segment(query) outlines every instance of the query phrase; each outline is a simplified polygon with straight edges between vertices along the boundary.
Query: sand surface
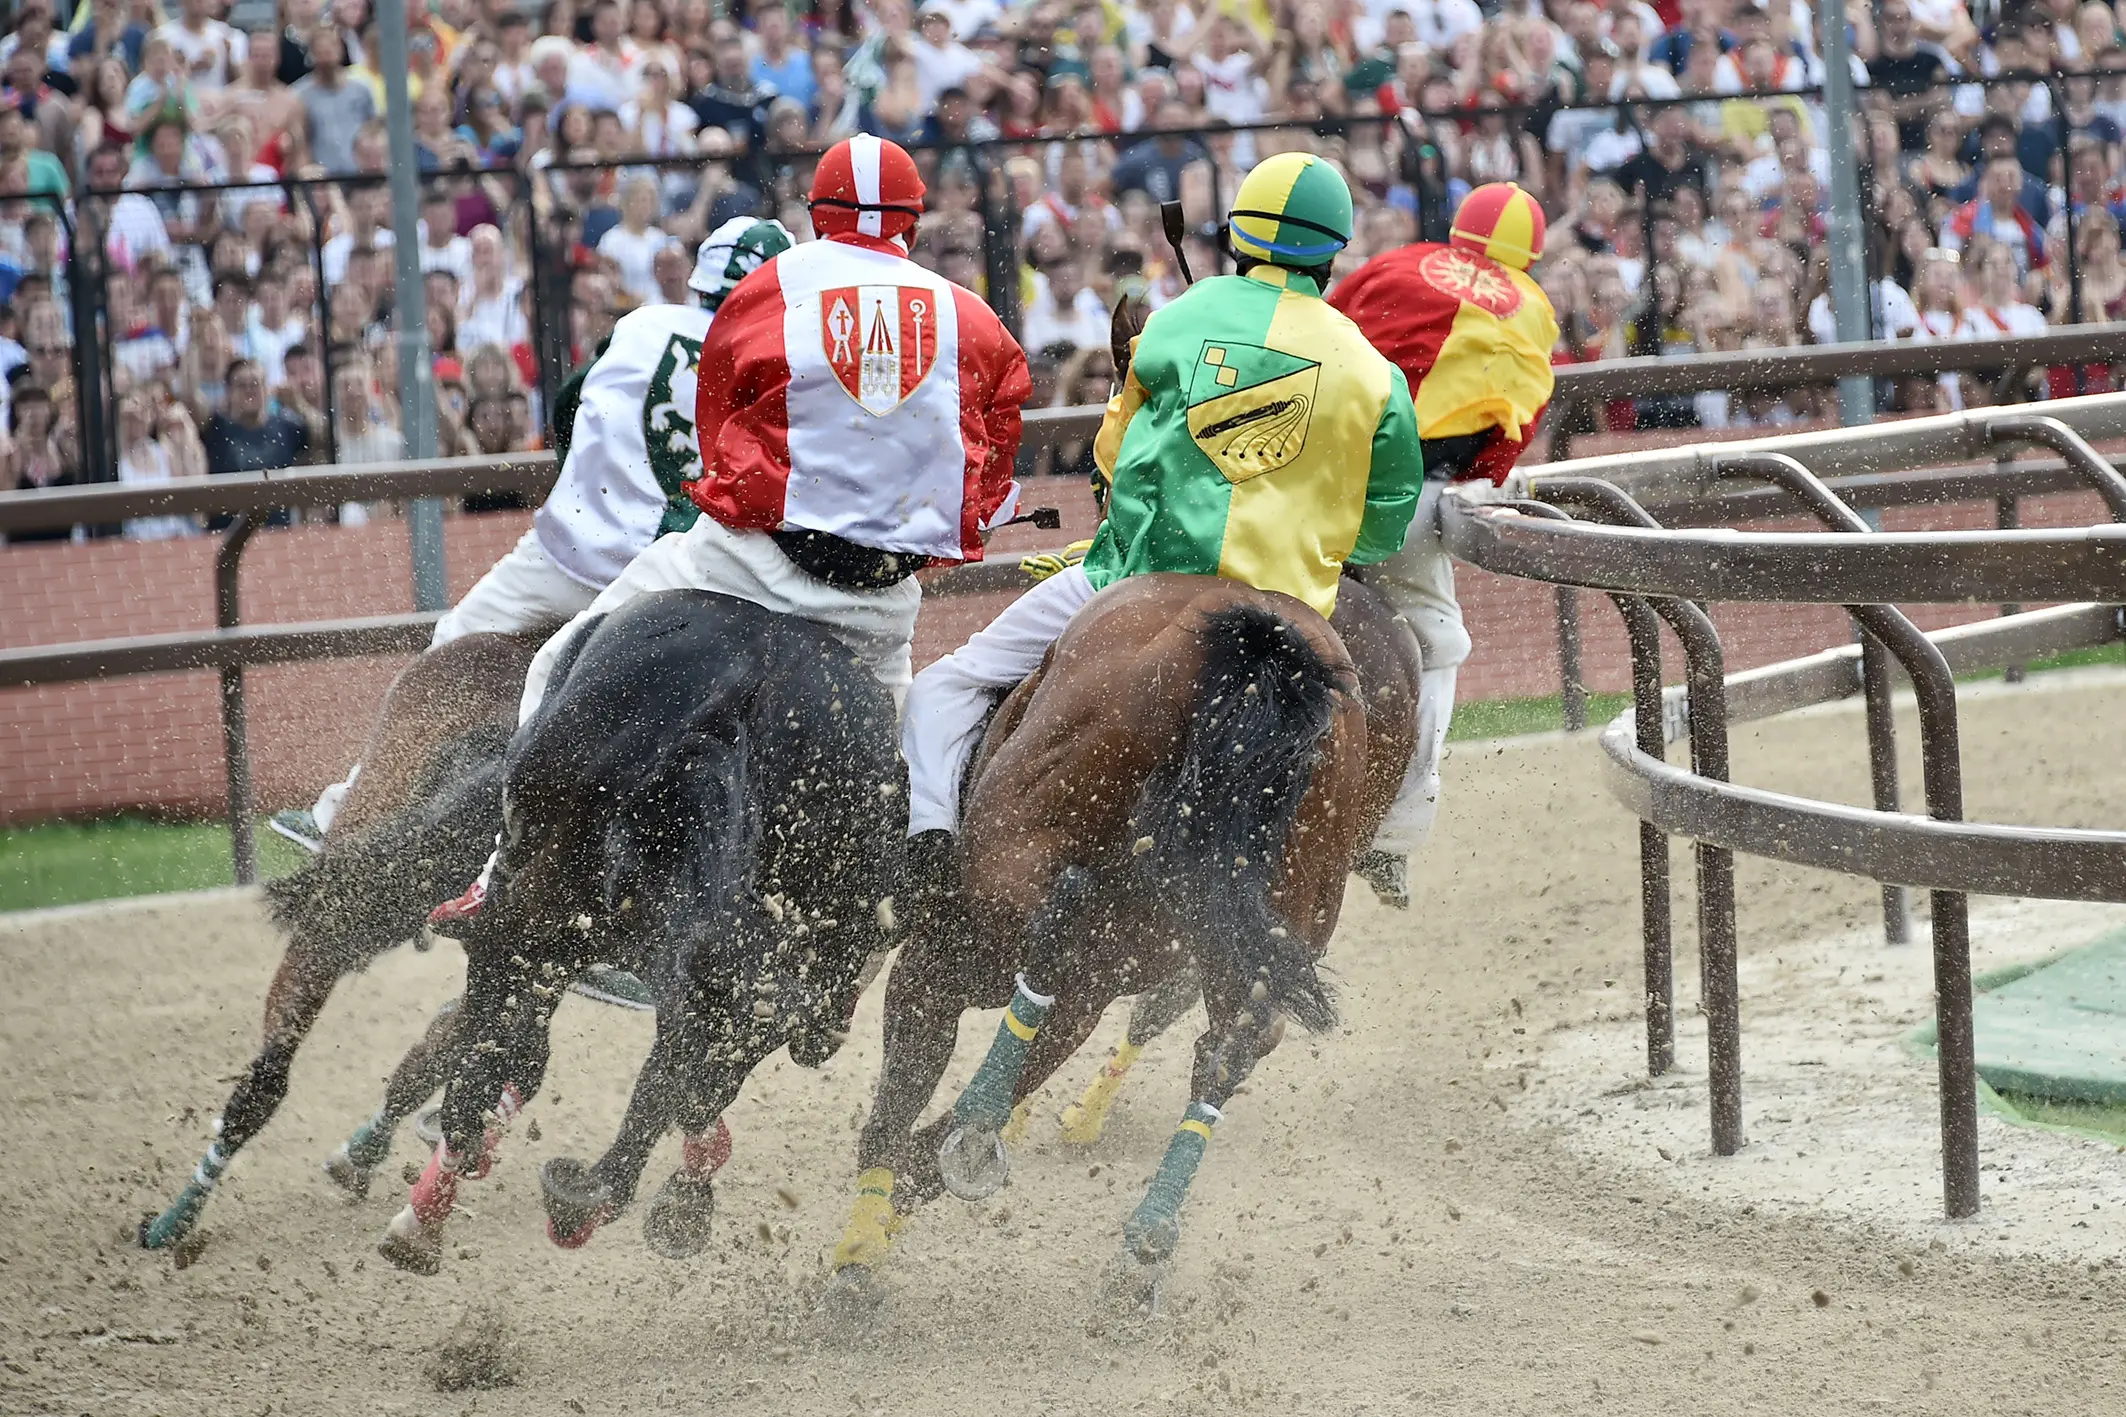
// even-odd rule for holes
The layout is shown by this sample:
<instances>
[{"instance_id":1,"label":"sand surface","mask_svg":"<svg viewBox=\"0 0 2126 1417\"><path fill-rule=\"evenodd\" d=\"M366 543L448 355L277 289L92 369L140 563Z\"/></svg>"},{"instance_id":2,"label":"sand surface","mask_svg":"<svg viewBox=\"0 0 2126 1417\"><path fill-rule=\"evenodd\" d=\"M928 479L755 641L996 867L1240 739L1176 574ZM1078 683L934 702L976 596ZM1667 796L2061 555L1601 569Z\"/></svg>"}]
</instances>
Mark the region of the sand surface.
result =
<instances>
[{"instance_id":1,"label":"sand surface","mask_svg":"<svg viewBox=\"0 0 2126 1417\"><path fill-rule=\"evenodd\" d=\"M770 1063L731 1112L737 1154L720 1179L716 1245L687 1263L653 1257L630 1214L573 1254L544 1241L534 1176L547 1156L597 1154L650 1036L646 1018L570 999L559 1012L550 1078L489 1181L469 1186L443 1274L408 1277L372 1253L402 1189L350 1205L317 1172L318 1161L374 1104L382 1076L462 972L453 947L398 952L343 986L296 1065L290 1099L208 1205L201 1254L184 1269L127 1243L137 1218L175 1193L257 1037L258 1008L279 948L254 899L237 892L0 919L0 1413L1057 1413L2110 1412L2126 1411L2126 1158L2107 1145L1985 1125L1987 1214L1972 1224L1939 1221L1931 1067L1897 1054L1893 1035L1927 1011L1923 944L1882 962L1870 884L1758 862L1740 863L1747 1149L1733 1160L1708 1155L1700 1024L1684 1017L1679 1075L1648 1089L1639 1052L1636 832L1602 792L1591 740L1455 746L1417 910L1388 913L1355 888L1331 960L1342 982L1344 1026L1319 1040L1294 1035L1228 1110L1192 1197L1165 1313L1145 1323L1093 1322L1094 1284L1183 1104L1192 1020L1153 1048L1091 1154L1064 1149L1053 1124L1121 1026L1120 1008L1042 1100L1007 1191L977 1207L941 1199L904 1231L888 1270L891 1306L868 1340L822 1336L811 1312L851 1192L854 1134L876 1073L877 989L848 1048L818 1073ZM1963 730L1972 817L2116 826L2126 701L2102 681L1972 696ZM1737 776L1786 789L1864 801L1867 762L1857 714L1830 711L1738 732ZM517 1382L504 1391L438 1393L426 1374L439 1345L467 1313L499 1326ZM2076 944L2114 916L1980 904L1986 958ZM1687 853L1678 851L1678 977L1695 999ZM993 1023L973 1018L951 1087ZM650 1186L677 1162L670 1141L650 1164ZM1856 1162L1850 1137L1890 1135ZM393 1169L418 1151L402 1132Z\"/></svg>"}]
</instances>

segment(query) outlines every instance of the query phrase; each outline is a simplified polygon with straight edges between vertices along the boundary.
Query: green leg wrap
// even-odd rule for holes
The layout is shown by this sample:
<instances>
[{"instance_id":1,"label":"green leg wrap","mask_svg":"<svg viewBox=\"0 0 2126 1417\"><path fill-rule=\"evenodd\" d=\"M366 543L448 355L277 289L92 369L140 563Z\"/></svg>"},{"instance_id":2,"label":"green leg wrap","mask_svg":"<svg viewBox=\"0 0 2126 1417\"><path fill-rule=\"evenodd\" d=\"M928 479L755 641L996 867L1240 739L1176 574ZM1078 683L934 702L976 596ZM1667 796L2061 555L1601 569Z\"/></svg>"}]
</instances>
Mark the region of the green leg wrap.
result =
<instances>
[{"instance_id":1,"label":"green leg wrap","mask_svg":"<svg viewBox=\"0 0 2126 1417\"><path fill-rule=\"evenodd\" d=\"M1017 977L1017 987L987 1055L955 1105L954 1116L959 1126L999 1133L1011 1119L1015 1093L1024 1068L1030 1046L1055 999L1035 994L1022 974Z\"/></svg>"},{"instance_id":2,"label":"green leg wrap","mask_svg":"<svg viewBox=\"0 0 2126 1417\"><path fill-rule=\"evenodd\" d=\"M230 1159L222 1154L217 1141L211 1144L195 1171L194 1178L166 1210L142 1226L139 1242L147 1249L163 1248L178 1243L192 1230L203 1207L214 1186L226 1171Z\"/></svg>"},{"instance_id":3,"label":"green leg wrap","mask_svg":"<svg viewBox=\"0 0 2126 1417\"><path fill-rule=\"evenodd\" d=\"M380 1110L368 1121L360 1125L350 1136L347 1142L348 1157L353 1164L365 1170L373 1169L389 1158L392 1145L394 1126Z\"/></svg>"},{"instance_id":4,"label":"green leg wrap","mask_svg":"<svg viewBox=\"0 0 2126 1417\"><path fill-rule=\"evenodd\" d=\"M1182 1123L1173 1137L1140 1205L1125 1224L1123 1234L1125 1250L1148 1262L1167 1260L1178 1245L1180 1232L1179 1213L1221 1112L1206 1102L1191 1102Z\"/></svg>"}]
</instances>

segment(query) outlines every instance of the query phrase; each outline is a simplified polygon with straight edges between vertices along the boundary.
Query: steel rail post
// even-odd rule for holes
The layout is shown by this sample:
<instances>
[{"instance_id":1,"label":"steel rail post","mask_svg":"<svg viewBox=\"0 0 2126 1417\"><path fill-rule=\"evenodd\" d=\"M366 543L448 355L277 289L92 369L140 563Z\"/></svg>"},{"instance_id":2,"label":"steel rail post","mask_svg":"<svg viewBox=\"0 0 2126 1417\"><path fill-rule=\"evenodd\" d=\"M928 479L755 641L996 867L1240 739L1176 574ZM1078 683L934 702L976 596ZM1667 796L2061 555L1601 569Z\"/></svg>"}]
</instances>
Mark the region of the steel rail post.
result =
<instances>
[{"instance_id":1,"label":"steel rail post","mask_svg":"<svg viewBox=\"0 0 2126 1417\"><path fill-rule=\"evenodd\" d=\"M1863 630L1861 637L1863 689L1873 805L1880 811L1902 811L1891 674L1886 650L1879 639ZM1724 474L1743 472L1763 476L1791 496L1832 529L1870 535L1879 529L1846 504L1800 462L1781 454L1745 456L1716 462L1716 470ZM1910 941L1909 894L1900 884L1880 884L1885 942L1896 946Z\"/></svg>"},{"instance_id":2,"label":"steel rail post","mask_svg":"<svg viewBox=\"0 0 2126 1417\"><path fill-rule=\"evenodd\" d=\"M1699 840L1693 843L1699 901L1701 1004L1708 1020L1708 1072L1714 1152L1732 1156L1743 1143L1737 938L1732 850ZM1668 597L1645 597L1642 602L1671 626L1685 652L1692 768L1698 775L1724 783L1730 774L1724 657L1717 630L1702 606ZM1601 512L1604 520L1658 530L1659 523L1622 489L1595 479L1566 477L1546 480L1539 489L1545 496L1577 502ZM1642 891L1645 883L1642 835Z\"/></svg>"},{"instance_id":3,"label":"steel rail post","mask_svg":"<svg viewBox=\"0 0 2126 1417\"><path fill-rule=\"evenodd\" d=\"M1667 835L1658 825L1640 820L1640 874L1642 926L1642 995L1645 1002L1648 1074L1658 1078L1674 1067L1673 923L1671 893L1671 861ZM1643 598L1613 593L1610 598L1625 622L1631 652L1635 739L1641 751L1666 759L1660 639L1656 615ZM1560 508L1532 501L1523 505L1529 513L1561 518L1568 517ZM1579 712L1584 726L1584 688ZM1572 627L1579 628L1575 601Z\"/></svg>"},{"instance_id":4,"label":"steel rail post","mask_svg":"<svg viewBox=\"0 0 2126 1417\"><path fill-rule=\"evenodd\" d=\"M1586 727L1587 692L1583 677L1581 623L1577 588L1559 584L1554 591L1558 657L1561 691L1561 711L1563 726L1567 731L1578 732Z\"/></svg>"},{"instance_id":5,"label":"steel rail post","mask_svg":"<svg viewBox=\"0 0 2126 1417\"><path fill-rule=\"evenodd\" d=\"M256 879L256 848L253 826L253 788L247 741L247 709L243 666L231 663L219 671L221 712L234 879L238 885L251 885ZM218 629L232 629L240 624L240 564L249 541L260 523L248 513L239 513L221 536L215 562L216 618Z\"/></svg>"},{"instance_id":6,"label":"steel rail post","mask_svg":"<svg viewBox=\"0 0 2126 1417\"><path fill-rule=\"evenodd\" d=\"M1954 1219L1976 1214L1980 1198L1976 1132L1976 1080L1967 895L1960 891L1931 891L1945 1210ZM1885 605L1847 606L1849 611L1903 666L1913 682L1920 709L1923 780L1929 816L1942 821L1962 821L1960 746L1954 679L1942 651L1895 608ZM1867 535L1867 525L1803 464L1784 454L1755 454L1716 463L1719 472L1745 472L1775 481L1829 525Z\"/></svg>"},{"instance_id":7,"label":"steel rail post","mask_svg":"<svg viewBox=\"0 0 2126 1417\"><path fill-rule=\"evenodd\" d=\"M2067 467L2102 497L2113 522L2126 522L2126 478L2078 432L2055 416L2030 413L2008 413L1989 420L1986 425L1987 436L1997 446L2018 442L2039 445L2058 453Z\"/></svg>"}]
</instances>

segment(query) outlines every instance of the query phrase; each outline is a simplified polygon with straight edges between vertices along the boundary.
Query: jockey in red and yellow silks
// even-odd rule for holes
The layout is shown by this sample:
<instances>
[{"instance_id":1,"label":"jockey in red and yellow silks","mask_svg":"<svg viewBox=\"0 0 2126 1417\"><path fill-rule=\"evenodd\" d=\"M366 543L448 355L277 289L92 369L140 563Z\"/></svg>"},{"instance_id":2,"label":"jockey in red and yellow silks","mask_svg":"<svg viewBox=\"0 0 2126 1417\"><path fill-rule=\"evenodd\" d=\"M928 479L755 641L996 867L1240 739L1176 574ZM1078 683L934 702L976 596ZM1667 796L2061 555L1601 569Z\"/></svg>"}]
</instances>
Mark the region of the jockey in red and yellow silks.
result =
<instances>
[{"instance_id":1,"label":"jockey in red and yellow silks","mask_svg":"<svg viewBox=\"0 0 2126 1417\"><path fill-rule=\"evenodd\" d=\"M1382 590L1413 626L1423 655L1417 747L1401 792L1359 870L1390 903L1407 902L1406 860L1427 836L1438 808L1440 752L1451 716L1458 667L1472 650L1454 591L1452 565L1438 538L1438 499L1444 485L1471 478L1503 483L1547 406L1555 383L1549 356L1559 334L1552 305L1527 270L1542 254L1546 225L1539 203L1510 182L1477 187L1456 211L1449 243L1419 243L1379 255L1344 280L1329 297L1404 374L1411 388L1428 477L1426 492L1402 552L1365 572L1368 583Z\"/></svg>"}]
</instances>

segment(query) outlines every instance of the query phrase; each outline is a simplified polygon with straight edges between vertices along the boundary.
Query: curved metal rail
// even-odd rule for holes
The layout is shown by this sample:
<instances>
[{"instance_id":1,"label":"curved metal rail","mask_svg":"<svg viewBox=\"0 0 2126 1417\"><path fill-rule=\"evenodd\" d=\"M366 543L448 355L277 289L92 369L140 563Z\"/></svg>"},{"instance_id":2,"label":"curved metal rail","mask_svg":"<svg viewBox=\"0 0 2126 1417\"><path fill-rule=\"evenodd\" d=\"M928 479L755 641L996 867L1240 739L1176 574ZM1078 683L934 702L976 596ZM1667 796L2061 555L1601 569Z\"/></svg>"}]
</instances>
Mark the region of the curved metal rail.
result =
<instances>
[{"instance_id":1,"label":"curved metal rail","mask_svg":"<svg viewBox=\"0 0 2126 1417\"><path fill-rule=\"evenodd\" d=\"M1884 886L1886 936L1904 938L1903 886L1932 890L1945 1208L1952 1217L1975 1214L1980 1204L1967 904L1968 892L2126 902L2126 833L1964 822L1954 673L2126 638L2126 527L1883 534L1840 498L1797 453L1847 469L1907 465L1930 452L1959 457L2035 444L2061 456L2065 477L2098 493L2116 522L2126 522L2126 480L2070 423L2047 412L2002 411L1749 444L1702 447L1636 463L1630 480L1665 495L1738 477L1768 480L1781 498L1832 528L1822 534L1665 529L1625 488L1568 463L1521 481L1539 501L1453 496L1442 500L1442 539L1453 554L1493 572L1609 593L1624 617L1633 655L1634 706L1601 732L1611 792L1640 819L1649 1071L1663 1072L1673 1057L1667 834L1692 838L1698 856L1701 955L1714 1151L1729 1155L1740 1143L1740 1065L1731 851L1874 878ZM1857 693L1866 695L1874 808L1823 802L1728 782L1727 730L1731 720L1760 718ZM1845 605L1861 632L1860 643L1725 679L1717 636L1699 600ZM1891 695L1900 668L1919 695L1927 817L1900 812ZM2078 602L1924 636L1891 604L2035 601ZM1662 690L1655 615L1675 628L1690 663L1687 688ZM2093 420L2087 401L2061 402L2085 427L2109 422L2114 404ZM1691 738L1691 769L1666 761L1668 742ZM1598 520L1572 521L1564 505Z\"/></svg>"}]
</instances>

